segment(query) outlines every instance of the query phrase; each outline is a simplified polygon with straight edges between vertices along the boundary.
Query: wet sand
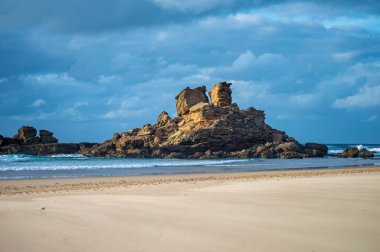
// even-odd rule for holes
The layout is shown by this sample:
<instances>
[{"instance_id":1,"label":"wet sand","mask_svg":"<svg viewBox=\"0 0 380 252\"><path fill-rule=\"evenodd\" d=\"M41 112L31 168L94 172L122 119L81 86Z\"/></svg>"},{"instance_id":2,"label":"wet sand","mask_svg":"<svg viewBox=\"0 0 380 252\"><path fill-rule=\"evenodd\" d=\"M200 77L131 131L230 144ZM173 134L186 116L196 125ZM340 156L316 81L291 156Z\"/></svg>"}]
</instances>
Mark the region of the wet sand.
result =
<instances>
[{"instance_id":1,"label":"wet sand","mask_svg":"<svg viewBox=\"0 0 380 252\"><path fill-rule=\"evenodd\" d=\"M330 170L304 170L243 173L201 174L189 174L157 176L60 179L20 180L0 181L0 251L380 251L380 167L361 167Z\"/></svg>"}]
</instances>

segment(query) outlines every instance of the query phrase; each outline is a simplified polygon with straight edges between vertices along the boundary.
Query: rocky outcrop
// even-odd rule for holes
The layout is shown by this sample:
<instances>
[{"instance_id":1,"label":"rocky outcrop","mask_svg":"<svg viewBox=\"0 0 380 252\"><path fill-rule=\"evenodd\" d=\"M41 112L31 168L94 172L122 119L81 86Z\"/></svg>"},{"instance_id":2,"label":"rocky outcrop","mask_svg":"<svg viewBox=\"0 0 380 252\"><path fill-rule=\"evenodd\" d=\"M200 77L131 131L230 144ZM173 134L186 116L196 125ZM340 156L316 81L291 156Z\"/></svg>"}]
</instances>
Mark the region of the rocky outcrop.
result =
<instances>
[{"instance_id":1,"label":"rocky outcrop","mask_svg":"<svg viewBox=\"0 0 380 252\"><path fill-rule=\"evenodd\" d=\"M192 89L188 87L183 90L175 97L176 101L177 117L171 118L165 110L160 114L154 124L146 124L139 128L129 130L125 132L114 133L112 139L106 141L102 144L83 143L65 144L58 143L58 139L53 137L53 133L47 130L39 130L39 137L35 128L28 126L24 126L19 129L18 134L11 138L0 136L0 154L11 154L20 153L34 155L43 155L80 153L88 156L111 157L162 158L192 158L196 159L213 158L291 158L322 157L327 155L327 146L315 143L301 144L281 131L274 129L265 123L265 112L251 107L241 110L236 103L232 103L231 83L222 82L217 84L209 91L210 101L206 94L206 87L202 86Z\"/></svg>"},{"instance_id":2,"label":"rocky outcrop","mask_svg":"<svg viewBox=\"0 0 380 252\"><path fill-rule=\"evenodd\" d=\"M208 103L208 98L206 95L206 88L207 87L204 86L193 89L189 89L191 88L187 87L183 90L175 97L176 101L176 106L177 112L179 116L183 115L188 114L191 107L199 103Z\"/></svg>"},{"instance_id":3,"label":"rocky outcrop","mask_svg":"<svg viewBox=\"0 0 380 252\"><path fill-rule=\"evenodd\" d=\"M7 137L3 137L5 136L0 135L0 147L3 146L5 146L13 144L17 144L19 143L18 139Z\"/></svg>"},{"instance_id":4,"label":"rocky outcrop","mask_svg":"<svg viewBox=\"0 0 380 252\"><path fill-rule=\"evenodd\" d=\"M36 138L37 131L35 128L28 126L22 126L22 127L18 129L18 131L17 138L22 142L28 144L28 142L30 143L34 143L37 141L38 144L38 138ZM29 140L27 139L33 139L31 140L27 141Z\"/></svg>"},{"instance_id":5,"label":"rocky outcrop","mask_svg":"<svg viewBox=\"0 0 380 252\"><path fill-rule=\"evenodd\" d=\"M48 155L63 154L74 154L79 152L81 148L81 144L73 143L52 143L48 144L34 144L26 145L24 144L20 145L14 144L6 146L0 147L0 154L22 154L42 156Z\"/></svg>"},{"instance_id":6,"label":"rocky outcrop","mask_svg":"<svg viewBox=\"0 0 380 252\"><path fill-rule=\"evenodd\" d=\"M166 125L171 119L167 112L165 111L164 111L160 113L156 122L157 127L162 127Z\"/></svg>"},{"instance_id":7,"label":"rocky outcrop","mask_svg":"<svg viewBox=\"0 0 380 252\"><path fill-rule=\"evenodd\" d=\"M343 151L342 156L345 158L358 158L359 156L359 152L360 152L358 148L356 147L351 147L353 148L348 148Z\"/></svg>"},{"instance_id":8,"label":"rocky outcrop","mask_svg":"<svg viewBox=\"0 0 380 252\"><path fill-rule=\"evenodd\" d=\"M147 124L140 128L120 133L115 133L113 138L98 146L88 149L83 149L82 154L90 156L131 157L176 158L225 158L229 157L250 158L288 158L321 157L327 155L327 147L316 143L300 144L294 139L285 134L285 132L274 129L265 123L265 113L252 107L242 110L232 102L230 83L222 82L215 85L209 92L211 104L206 94L205 86L192 89L188 87L181 91L176 97L177 117L171 118L165 111L160 114L155 124Z\"/></svg>"},{"instance_id":9,"label":"rocky outcrop","mask_svg":"<svg viewBox=\"0 0 380 252\"><path fill-rule=\"evenodd\" d=\"M363 150L360 150L359 154L359 158L372 158L374 157L374 153L366 149L361 149Z\"/></svg>"},{"instance_id":10,"label":"rocky outcrop","mask_svg":"<svg viewBox=\"0 0 380 252\"><path fill-rule=\"evenodd\" d=\"M373 152L369 151L365 148L360 149L356 147L351 147L353 148L348 148L343 151L342 156L342 157L347 158L370 158L374 157L374 156Z\"/></svg>"},{"instance_id":11,"label":"rocky outcrop","mask_svg":"<svg viewBox=\"0 0 380 252\"><path fill-rule=\"evenodd\" d=\"M17 145L31 145L53 143L58 143L58 139L54 137L53 138L53 133L47 130L40 130L39 132L39 136L37 136L37 131L34 127L28 126L23 126L18 129L18 133L11 138L1 136L0 139L0 146Z\"/></svg>"},{"instance_id":12,"label":"rocky outcrop","mask_svg":"<svg viewBox=\"0 0 380 252\"><path fill-rule=\"evenodd\" d=\"M210 100L212 105L220 107L227 107L231 105L232 103L232 95L231 97L232 92L230 87L232 83L222 82L217 84L209 91Z\"/></svg>"},{"instance_id":13,"label":"rocky outcrop","mask_svg":"<svg viewBox=\"0 0 380 252\"><path fill-rule=\"evenodd\" d=\"M47 130L41 130L39 131L40 137L40 142L43 143L58 143L58 139L54 137L53 136L53 132L51 132Z\"/></svg>"},{"instance_id":14,"label":"rocky outcrop","mask_svg":"<svg viewBox=\"0 0 380 252\"><path fill-rule=\"evenodd\" d=\"M328 149L326 145L315 143L306 143L304 147L304 153L311 157L318 157L327 155L328 151Z\"/></svg>"},{"instance_id":15,"label":"rocky outcrop","mask_svg":"<svg viewBox=\"0 0 380 252\"><path fill-rule=\"evenodd\" d=\"M46 130L39 130L39 136L37 136L37 131L35 128L28 126L22 126L18 131L18 133L12 138L0 136L0 154L17 154L40 155L69 154L79 153L81 150L93 147L97 144L89 143L58 143L58 139L53 136L53 132Z\"/></svg>"}]
</instances>

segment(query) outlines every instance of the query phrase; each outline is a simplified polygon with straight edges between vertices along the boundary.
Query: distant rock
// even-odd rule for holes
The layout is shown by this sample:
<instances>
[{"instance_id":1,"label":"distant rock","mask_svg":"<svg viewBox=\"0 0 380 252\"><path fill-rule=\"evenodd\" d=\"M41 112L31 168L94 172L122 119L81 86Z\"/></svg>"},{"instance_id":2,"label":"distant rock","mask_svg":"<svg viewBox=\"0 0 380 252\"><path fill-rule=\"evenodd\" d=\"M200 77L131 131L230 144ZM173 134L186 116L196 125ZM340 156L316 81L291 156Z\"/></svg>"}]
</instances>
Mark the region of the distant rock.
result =
<instances>
[{"instance_id":1,"label":"distant rock","mask_svg":"<svg viewBox=\"0 0 380 252\"><path fill-rule=\"evenodd\" d=\"M22 127L18 129L18 138L22 140L32 137L35 137L37 133L37 131L34 127L28 126L22 126Z\"/></svg>"},{"instance_id":2,"label":"distant rock","mask_svg":"<svg viewBox=\"0 0 380 252\"><path fill-rule=\"evenodd\" d=\"M342 154L342 157L347 158L372 158L374 157L374 153L370 151L365 148L360 149L357 147L352 147L344 150Z\"/></svg>"},{"instance_id":3,"label":"distant rock","mask_svg":"<svg viewBox=\"0 0 380 252\"><path fill-rule=\"evenodd\" d=\"M359 158L372 158L374 157L374 153L364 148L360 150L359 154Z\"/></svg>"},{"instance_id":4,"label":"distant rock","mask_svg":"<svg viewBox=\"0 0 380 252\"><path fill-rule=\"evenodd\" d=\"M358 158L359 156L360 151L359 150L357 147L351 147L353 148L348 148L343 151L342 156L345 158Z\"/></svg>"},{"instance_id":5,"label":"distant rock","mask_svg":"<svg viewBox=\"0 0 380 252\"><path fill-rule=\"evenodd\" d=\"M54 137L53 136L53 132L51 132L47 130L41 130L39 131L40 137L40 143L44 143L42 144L49 143L58 143L58 139Z\"/></svg>"},{"instance_id":6,"label":"distant rock","mask_svg":"<svg viewBox=\"0 0 380 252\"><path fill-rule=\"evenodd\" d=\"M75 154L81 152L81 150L91 148L97 144L91 143L52 143L44 144L38 143L40 144L32 144L28 145L24 144L13 144L0 147L0 154L4 155L5 154L23 154L41 156L60 154Z\"/></svg>"},{"instance_id":7,"label":"distant rock","mask_svg":"<svg viewBox=\"0 0 380 252\"><path fill-rule=\"evenodd\" d=\"M38 144L40 143L40 138L35 136L36 137L31 137L24 140L23 143L23 144L27 145Z\"/></svg>"},{"instance_id":8,"label":"distant rock","mask_svg":"<svg viewBox=\"0 0 380 252\"><path fill-rule=\"evenodd\" d=\"M304 153L308 155L308 157L322 157L326 156L328 152L328 148L327 146L323 144L313 143L306 143L304 147Z\"/></svg>"},{"instance_id":9,"label":"distant rock","mask_svg":"<svg viewBox=\"0 0 380 252\"><path fill-rule=\"evenodd\" d=\"M327 146L310 142L304 146L300 144L294 139L286 135L285 132L274 129L265 123L265 113L252 107L245 109L240 109L237 104L232 103L231 83L223 82L216 84L209 93L211 104L206 94L206 87L202 86L192 89L187 87L176 96L177 117L172 118L164 111L159 115L155 124L147 124L138 129L134 129L120 134L120 138L114 138L106 141L100 145L96 145L91 148L82 150L82 154L89 156L128 157L180 158L225 158L229 157L250 158L289 158L322 157L327 154Z\"/></svg>"},{"instance_id":10,"label":"distant rock","mask_svg":"<svg viewBox=\"0 0 380 252\"><path fill-rule=\"evenodd\" d=\"M40 130L39 132L40 136L37 136L37 131L34 127L28 126L23 126L18 129L18 133L12 138L0 136L0 154L17 154L40 155L67 154L78 153L81 149L93 147L94 144L59 144L57 139L53 136L53 132L46 130Z\"/></svg>"},{"instance_id":11,"label":"distant rock","mask_svg":"<svg viewBox=\"0 0 380 252\"><path fill-rule=\"evenodd\" d=\"M3 137L1 141L0 142L0 146L4 146L18 144L21 142L17 139L8 137Z\"/></svg>"},{"instance_id":12,"label":"distant rock","mask_svg":"<svg viewBox=\"0 0 380 252\"><path fill-rule=\"evenodd\" d=\"M288 142L278 144L275 148L276 151L280 153L287 152L298 152L302 151L302 146L297 142L290 141Z\"/></svg>"},{"instance_id":13,"label":"distant rock","mask_svg":"<svg viewBox=\"0 0 380 252\"><path fill-rule=\"evenodd\" d=\"M22 143L27 144L35 144L39 142L39 140L37 136L36 138L37 130L33 127L27 126L23 126L17 130L19 131L18 132L17 137Z\"/></svg>"},{"instance_id":14,"label":"distant rock","mask_svg":"<svg viewBox=\"0 0 380 252\"><path fill-rule=\"evenodd\" d=\"M38 131L40 132L39 133L40 137L45 136L53 136L53 132L51 132L47 130L42 129Z\"/></svg>"},{"instance_id":15,"label":"distant rock","mask_svg":"<svg viewBox=\"0 0 380 252\"><path fill-rule=\"evenodd\" d=\"M280 158L287 159L300 159L304 157L300 152L292 151L286 151L280 154Z\"/></svg>"}]
</instances>

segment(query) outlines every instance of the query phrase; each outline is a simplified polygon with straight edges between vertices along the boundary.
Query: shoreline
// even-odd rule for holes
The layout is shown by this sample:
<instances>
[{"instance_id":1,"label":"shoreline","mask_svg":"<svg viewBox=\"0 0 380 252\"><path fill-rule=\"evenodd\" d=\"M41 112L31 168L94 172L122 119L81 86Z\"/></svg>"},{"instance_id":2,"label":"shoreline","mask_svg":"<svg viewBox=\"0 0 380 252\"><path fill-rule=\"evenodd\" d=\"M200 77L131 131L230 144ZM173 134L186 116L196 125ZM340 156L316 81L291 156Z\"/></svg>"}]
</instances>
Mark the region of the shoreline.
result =
<instances>
[{"instance_id":1,"label":"shoreline","mask_svg":"<svg viewBox=\"0 0 380 252\"><path fill-rule=\"evenodd\" d=\"M216 183L232 181L251 181L286 178L318 177L323 176L346 175L359 174L380 173L380 166L350 166L352 167L326 168L292 169L265 171L239 172L207 173L171 174L124 176L96 177L55 178L21 179L0 180L0 197L8 197L18 195L34 195L54 193L77 192L91 192L102 191L147 185L154 185L180 183L200 183L205 182Z\"/></svg>"},{"instance_id":2,"label":"shoreline","mask_svg":"<svg viewBox=\"0 0 380 252\"><path fill-rule=\"evenodd\" d=\"M2 250L11 252L68 251L116 252L121 251L206 251L211 252L232 251L378 251L380 246L380 197L380 167L370 167L334 169L304 170L240 173L168 175L129 177L116 177L76 179L56 179L12 181L1 181L0 188L9 195L0 194L0 229L5 231L0 237L0 246Z\"/></svg>"}]
</instances>

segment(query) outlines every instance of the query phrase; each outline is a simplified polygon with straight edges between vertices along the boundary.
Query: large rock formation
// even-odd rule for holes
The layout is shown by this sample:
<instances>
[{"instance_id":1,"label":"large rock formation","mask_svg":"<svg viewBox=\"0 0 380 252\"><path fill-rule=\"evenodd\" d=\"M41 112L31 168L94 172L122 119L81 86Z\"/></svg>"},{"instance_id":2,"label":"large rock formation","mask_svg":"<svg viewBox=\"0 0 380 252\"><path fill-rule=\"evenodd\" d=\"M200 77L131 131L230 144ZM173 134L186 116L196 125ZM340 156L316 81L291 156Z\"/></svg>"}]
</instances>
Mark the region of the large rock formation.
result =
<instances>
[{"instance_id":1,"label":"large rock formation","mask_svg":"<svg viewBox=\"0 0 380 252\"><path fill-rule=\"evenodd\" d=\"M283 132L272 128L265 123L265 113L252 107L241 111L238 106L232 103L230 83L223 82L215 85L209 92L211 104L206 94L206 87L204 86L193 89L187 87L176 96L176 107L178 116L171 119L167 112L162 112L154 125L147 124L140 128L120 133L115 133L113 138L98 146L82 150L82 154L90 156L129 157L185 158L211 158L238 157L249 158L253 157L270 158L287 158L320 157L327 155L327 146L313 143L301 145L294 139L288 136Z\"/></svg>"},{"instance_id":2,"label":"large rock formation","mask_svg":"<svg viewBox=\"0 0 380 252\"><path fill-rule=\"evenodd\" d=\"M164 111L159 115L155 124L147 124L142 127L119 133L114 133L113 138L101 144L82 143L60 144L50 131L40 129L38 137L36 128L24 125L13 138L0 136L0 154L14 154L19 153L35 155L42 155L79 153L89 156L113 157L168 158L225 158L229 157L246 158L288 158L321 157L327 155L327 146L314 143L300 144L294 139L286 135L285 132L274 129L265 123L265 113L252 107L241 110L238 105L232 102L230 83L222 82L215 85L209 92L211 104L206 94L206 87L204 86L192 89L188 87L181 91L176 97L177 117L171 118L168 113Z\"/></svg>"}]
</instances>

